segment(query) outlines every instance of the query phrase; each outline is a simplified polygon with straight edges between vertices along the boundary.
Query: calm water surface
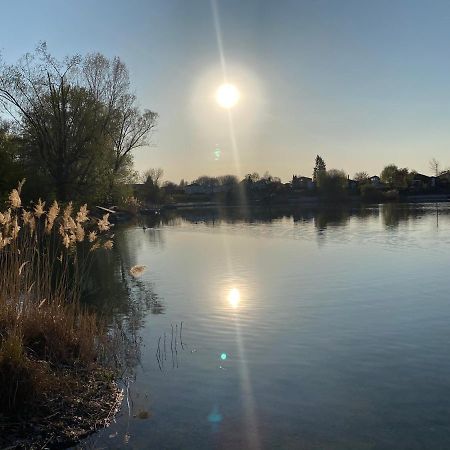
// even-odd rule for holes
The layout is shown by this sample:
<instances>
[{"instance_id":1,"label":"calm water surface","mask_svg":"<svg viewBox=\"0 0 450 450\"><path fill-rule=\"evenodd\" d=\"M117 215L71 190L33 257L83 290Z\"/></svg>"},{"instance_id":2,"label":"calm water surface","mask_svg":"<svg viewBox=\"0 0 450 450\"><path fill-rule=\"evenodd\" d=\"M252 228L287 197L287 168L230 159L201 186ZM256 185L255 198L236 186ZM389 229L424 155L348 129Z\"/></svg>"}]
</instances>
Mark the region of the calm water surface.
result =
<instances>
[{"instance_id":1,"label":"calm water surface","mask_svg":"<svg viewBox=\"0 0 450 450\"><path fill-rule=\"evenodd\" d=\"M196 212L180 213L143 231L141 223L116 229L117 248L95 269L96 285L95 303L108 316L119 318L141 338L139 361L133 366L127 397L115 424L84 441L84 448L220 449L450 449L450 205L440 203L438 212L435 205L389 205L364 209L324 210L267 214ZM127 272L136 263L148 267L141 277L134 280Z\"/></svg>"}]
</instances>

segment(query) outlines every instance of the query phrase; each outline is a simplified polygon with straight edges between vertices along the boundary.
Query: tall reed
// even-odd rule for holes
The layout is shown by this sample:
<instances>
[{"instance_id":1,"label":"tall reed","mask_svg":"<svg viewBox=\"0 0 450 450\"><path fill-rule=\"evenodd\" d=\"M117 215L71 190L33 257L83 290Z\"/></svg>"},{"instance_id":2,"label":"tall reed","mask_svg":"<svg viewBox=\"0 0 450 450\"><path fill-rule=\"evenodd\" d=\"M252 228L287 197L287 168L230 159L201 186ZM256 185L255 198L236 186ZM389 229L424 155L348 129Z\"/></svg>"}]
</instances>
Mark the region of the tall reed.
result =
<instances>
[{"instance_id":1,"label":"tall reed","mask_svg":"<svg viewBox=\"0 0 450 450\"><path fill-rule=\"evenodd\" d=\"M56 372L62 368L73 370L87 370L98 362L102 351L105 335L95 316L81 307L79 302L81 282L88 267L89 257L92 251L112 249L112 244L108 214L101 219L91 218L85 204L75 211L71 202L63 207L55 201L48 207L41 199L31 208L23 207L20 195L23 182L10 193L6 209L0 212L0 413L17 410L41 395L47 395L55 380Z\"/></svg>"}]
</instances>

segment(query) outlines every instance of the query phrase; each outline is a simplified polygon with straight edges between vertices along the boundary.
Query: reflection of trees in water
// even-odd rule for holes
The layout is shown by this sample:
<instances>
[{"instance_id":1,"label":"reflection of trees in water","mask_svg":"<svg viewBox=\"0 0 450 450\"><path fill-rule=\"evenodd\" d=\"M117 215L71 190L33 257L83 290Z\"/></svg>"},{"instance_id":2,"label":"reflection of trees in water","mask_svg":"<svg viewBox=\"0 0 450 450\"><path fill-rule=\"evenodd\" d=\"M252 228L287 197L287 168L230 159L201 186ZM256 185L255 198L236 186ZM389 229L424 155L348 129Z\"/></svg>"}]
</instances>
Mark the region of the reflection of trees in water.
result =
<instances>
[{"instance_id":1,"label":"reflection of trees in water","mask_svg":"<svg viewBox=\"0 0 450 450\"><path fill-rule=\"evenodd\" d=\"M361 221L367 221L379 217L379 208L360 206L354 206L352 207L327 207L315 209L313 215L316 229L322 231L329 227L346 227L352 218L355 218Z\"/></svg>"},{"instance_id":2,"label":"reflection of trees in water","mask_svg":"<svg viewBox=\"0 0 450 450\"><path fill-rule=\"evenodd\" d=\"M329 226L338 227L346 227L351 218L362 220L376 219L381 215L383 223L388 227L396 227L402 222L425 215L436 214L436 207L431 204L424 205L419 204L415 205L398 203L389 203L378 206L352 205L330 206L330 205L265 207L243 208L235 207L199 208L171 210L155 216L143 216L137 219L134 224L138 226L144 226L150 229L154 229L166 225L173 226L182 224L183 222L196 223L202 223L209 226L214 226L223 223L231 224L246 223L270 223L284 219L291 219L295 222L313 222L316 229L321 232ZM149 238L159 245L163 243L162 235L158 235L158 230L154 230L153 234L149 233ZM450 215L450 209L439 209L439 215Z\"/></svg>"},{"instance_id":3,"label":"reflection of trees in water","mask_svg":"<svg viewBox=\"0 0 450 450\"><path fill-rule=\"evenodd\" d=\"M370 221L381 217L382 221L387 228L396 228L400 223L426 215L436 215L437 207L431 204L416 204L389 203L377 206L351 205L333 206L329 205L270 207L238 208L202 208L170 211L154 217L146 218L144 223L149 227L157 227L165 225L179 225L185 222L196 224L201 223L211 227L223 223L229 224L250 223L270 223L284 219L307 223L312 221L319 236L323 236L327 227L346 227L352 218L364 221ZM439 208L439 216L450 216L450 208ZM161 245L163 237L154 235L153 239Z\"/></svg>"},{"instance_id":4,"label":"reflection of trees in water","mask_svg":"<svg viewBox=\"0 0 450 450\"><path fill-rule=\"evenodd\" d=\"M157 295L154 291L153 285L132 276L129 271L135 263L134 258L130 254L130 249L126 241L126 237L121 233L116 233L115 248L111 251L95 255L84 288L84 301L98 311L106 318L120 315L128 318L139 325L147 313L159 314L163 312L164 308Z\"/></svg>"},{"instance_id":5,"label":"reflection of trees in water","mask_svg":"<svg viewBox=\"0 0 450 450\"><path fill-rule=\"evenodd\" d=\"M297 210L293 211L292 215L294 222L310 222L314 220L315 215L315 211L312 209L300 209L302 210Z\"/></svg>"},{"instance_id":6,"label":"reflection of trees in water","mask_svg":"<svg viewBox=\"0 0 450 450\"><path fill-rule=\"evenodd\" d=\"M118 365L127 365L127 369L131 369L131 365L135 365L139 357L139 346L140 342L139 331L143 326L145 318L148 314L160 314L164 312L164 306L158 297L152 284L133 277L130 273L133 259L125 235L119 231L115 238L115 246L111 252L99 252L93 256L92 264L84 282L83 293L83 300L86 305L98 312L100 316L112 330L116 340Z\"/></svg>"},{"instance_id":7,"label":"reflection of trees in water","mask_svg":"<svg viewBox=\"0 0 450 450\"><path fill-rule=\"evenodd\" d=\"M330 226L346 226L351 217L357 217L362 219L378 217L379 213L378 208L355 207L345 206L340 207L322 206L304 206L302 207L284 207L241 209L237 208L182 210L172 214L177 214L179 220L186 221L192 223L203 223L209 225L213 225L223 223L231 224L240 223L270 223L284 219L291 219L295 222L314 222L316 229L323 230Z\"/></svg>"},{"instance_id":8,"label":"reflection of trees in water","mask_svg":"<svg viewBox=\"0 0 450 450\"><path fill-rule=\"evenodd\" d=\"M408 204L400 204L390 203L381 205L381 213L383 222L386 227L390 228L394 228L399 226L403 222L407 222L412 219L415 220L428 212L419 207Z\"/></svg>"},{"instance_id":9,"label":"reflection of trees in water","mask_svg":"<svg viewBox=\"0 0 450 450\"><path fill-rule=\"evenodd\" d=\"M207 225L213 225L223 223L231 224L242 223L268 223L285 218L288 218L292 215L290 210L281 209L281 208L274 209L252 208L254 209L242 208L220 208L216 209L201 209L183 210L178 212L178 216L183 220L192 223L203 223Z\"/></svg>"},{"instance_id":10,"label":"reflection of trees in water","mask_svg":"<svg viewBox=\"0 0 450 450\"><path fill-rule=\"evenodd\" d=\"M314 224L317 230L323 230L330 226L344 226L348 223L350 216L350 210L346 209L324 208L315 211L314 220Z\"/></svg>"},{"instance_id":11,"label":"reflection of trees in water","mask_svg":"<svg viewBox=\"0 0 450 450\"><path fill-rule=\"evenodd\" d=\"M374 207L363 206L358 208L353 208L349 214L353 217L354 216L358 218L363 220L374 219L379 218L380 212L379 208L378 206Z\"/></svg>"}]
</instances>

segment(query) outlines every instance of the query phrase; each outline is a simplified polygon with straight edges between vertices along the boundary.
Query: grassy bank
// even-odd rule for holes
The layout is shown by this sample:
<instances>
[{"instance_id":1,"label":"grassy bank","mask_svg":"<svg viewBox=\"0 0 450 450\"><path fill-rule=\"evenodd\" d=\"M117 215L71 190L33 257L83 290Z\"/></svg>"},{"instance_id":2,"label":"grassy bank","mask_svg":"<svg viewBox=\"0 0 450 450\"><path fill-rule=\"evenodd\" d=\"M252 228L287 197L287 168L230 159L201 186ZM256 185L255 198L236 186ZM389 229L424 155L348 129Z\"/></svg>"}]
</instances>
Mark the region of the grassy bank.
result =
<instances>
[{"instance_id":1,"label":"grassy bank","mask_svg":"<svg viewBox=\"0 0 450 450\"><path fill-rule=\"evenodd\" d=\"M41 200L31 208L24 208L21 203L20 187L11 192L6 209L0 213L0 447L21 442L23 446L38 445L63 446L103 424L113 413L121 396L114 382L113 372L105 362L110 359L113 335L95 316L79 305L80 288L92 251L106 251L112 247L107 214L100 220L91 220L85 205L75 211L70 203L62 209L56 201L48 208Z\"/></svg>"}]
</instances>

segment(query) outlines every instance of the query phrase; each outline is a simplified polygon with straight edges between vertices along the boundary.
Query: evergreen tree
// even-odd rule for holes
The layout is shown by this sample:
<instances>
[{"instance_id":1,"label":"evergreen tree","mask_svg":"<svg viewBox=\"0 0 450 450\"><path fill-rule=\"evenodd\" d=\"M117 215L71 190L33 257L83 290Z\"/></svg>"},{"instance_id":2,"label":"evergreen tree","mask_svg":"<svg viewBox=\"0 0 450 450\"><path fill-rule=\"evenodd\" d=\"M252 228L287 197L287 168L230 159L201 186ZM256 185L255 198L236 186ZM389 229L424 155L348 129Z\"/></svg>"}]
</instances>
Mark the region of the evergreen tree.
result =
<instances>
[{"instance_id":1,"label":"evergreen tree","mask_svg":"<svg viewBox=\"0 0 450 450\"><path fill-rule=\"evenodd\" d=\"M314 170L313 171L313 181L317 183L318 184L320 184L320 181L326 173L326 166L325 162L321 156L317 155L316 157Z\"/></svg>"}]
</instances>

